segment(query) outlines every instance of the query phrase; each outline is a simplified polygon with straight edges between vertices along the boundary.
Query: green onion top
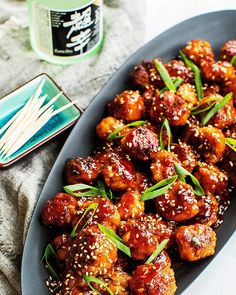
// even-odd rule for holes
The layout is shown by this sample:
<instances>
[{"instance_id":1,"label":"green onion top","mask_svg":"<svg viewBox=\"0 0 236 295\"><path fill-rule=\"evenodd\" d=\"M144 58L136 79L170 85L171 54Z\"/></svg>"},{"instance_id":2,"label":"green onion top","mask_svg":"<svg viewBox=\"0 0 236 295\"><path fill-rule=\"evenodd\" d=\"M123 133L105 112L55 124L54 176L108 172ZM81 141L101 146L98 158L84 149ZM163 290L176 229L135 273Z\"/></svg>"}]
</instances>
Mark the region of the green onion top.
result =
<instances>
[{"instance_id":1,"label":"green onion top","mask_svg":"<svg viewBox=\"0 0 236 295\"><path fill-rule=\"evenodd\" d=\"M200 70L197 65L196 65L181 51L180 50L180 55L186 65L191 68L194 74L195 84L195 86L197 91L198 99L202 99L203 97L203 89L202 85L201 74Z\"/></svg>"},{"instance_id":2,"label":"green onion top","mask_svg":"<svg viewBox=\"0 0 236 295\"><path fill-rule=\"evenodd\" d=\"M161 150L165 150L165 148L163 140L163 128L165 128L167 132L168 140L167 150L170 152L170 148L171 132L169 123L167 119L164 119L163 123L162 124L160 132L160 136L159 140L160 142L160 146Z\"/></svg>"},{"instance_id":3,"label":"green onion top","mask_svg":"<svg viewBox=\"0 0 236 295\"><path fill-rule=\"evenodd\" d=\"M191 108L191 115L195 115L205 112L210 109L214 106L217 100L219 100L219 98L217 97L211 97L205 100L204 98L204 101L196 106ZM202 109L201 110L201 106L209 102L211 102L212 100L212 103L204 108Z\"/></svg>"},{"instance_id":4,"label":"green onion top","mask_svg":"<svg viewBox=\"0 0 236 295\"><path fill-rule=\"evenodd\" d=\"M162 180L153 186L145 190L142 195L141 198L142 201L145 201L156 198L157 197L162 195L167 192L174 183L177 180L178 176L173 176L166 179Z\"/></svg>"},{"instance_id":5,"label":"green onion top","mask_svg":"<svg viewBox=\"0 0 236 295\"><path fill-rule=\"evenodd\" d=\"M210 119L223 107L231 100L232 96L232 92L229 93L219 102L211 109L209 111L202 119L202 123L203 125L207 124Z\"/></svg>"},{"instance_id":6,"label":"green onion top","mask_svg":"<svg viewBox=\"0 0 236 295\"><path fill-rule=\"evenodd\" d=\"M200 196L204 195L205 193L202 187L197 179L188 171L184 168L178 163L175 164L176 171L180 180L183 182L186 182L185 177L188 176L189 176L192 182L194 187L194 191L195 195Z\"/></svg>"},{"instance_id":7,"label":"green onion top","mask_svg":"<svg viewBox=\"0 0 236 295\"><path fill-rule=\"evenodd\" d=\"M93 186L85 184L80 184L82 183L70 185L64 187L64 190L68 193L74 196L79 197L91 197L100 195L104 198L108 198L111 200L113 199L113 195L110 189L107 189L102 181L97 181L98 187ZM78 191L82 191L85 190L85 192L76 192Z\"/></svg>"},{"instance_id":8,"label":"green onion top","mask_svg":"<svg viewBox=\"0 0 236 295\"><path fill-rule=\"evenodd\" d=\"M225 138L225 142L227 146L229 146L235 153L236 151L236 139L230 138Z\"/></svg>"},{"instance_id":9,"label":"green onion top","mask_svg":"<svg viewBox=\"0 0 236 295\"><path fill-rule=\"evenodd\" d=\"M64 185L64 190L68 193L74 196L78 197L91 196L95 196L100 195L100 193L99 189L93 186L88 185L79 183L80 184L76 184L65 186ZM87 190L84 192L77 192L75 191L80 191L78 190Z\"/></svg>"},{"instance_id":10,"label":"green onion top","mask_svg":"<svg viewBox=\"0 0 236 295\"><path fill-rule=\"evenodd\" d=\"M155 65L157 70L159 73L167 88L172 91L176 92L176 88L168 72L163 64L159 60L155 59L154 62Z\"/></svg>"},{"instance_id":11,"label":"green onion top","mask_svg":"<svg viewBox=\"0 0 236 295\"><path fill-rule=\"evenodd\" d=\"M101 280L93 276L89 276L83 275L84 279L92 291L98 293L96 294L101 295L101 293L92 286L91 283L95 283L102 286L108 291L109 295L114 295L114 294L108 286Z\"/></svg>"},{"instance_id":12,"label":"green onion top","mask_svg":"<svg viewBox=\"0 0 236 295\"><path fill-rule=\"evenodd\" d=\"M177 78L173 80L174 85L176 89L183 83L184 79L180 78L181 77L177 77ZM160 90L160 93L162 93L168 90L168 89L166 86Z\"/></svg>"},{"instance_id":13,"label":"green onion top","mask_svg":"<svg viewBox=\"0 0 236 295\"><path fill-rule=\"evenodd\" d=\"M45 250L44 254L42 258L42 260L45 260L46 266L51 275L54 279L59 280L59 276L53 268L50 262L48 261L50 260L54 258L54 259L56 258L56 254L54 249L53 248L51 244L48 244Z\"/></svg>"},{"instance_id":14,"label":"green onion top","mask_svg":"<svg viewBox=\"0 0 236 295\"><path fill-rule=\"evenodd\" d=\"M93 217L98 207L98 203L92 203L94 204L90 204L87 209L86 209L81 217L78 222L77 222L70 235L72 237L76 237L78 235L77 230L78 227L81 222L89 211L92 210L92 214L90 214L87 220L83 226L80 230L80 231L84 229L87 225L89 222Z\"/></svg>"},{"instance_id":15,"label":"green onion top","mask_svg":"<svg viewBox=\"0 0 236 295\"><path fill-rule=\"evenodd\" d=\"M113 231L106 227L101 224L98 224L99 229L115 244L117 248L128 256L131 257L131 253L130 248L126 246L122 238L121 238L113 232Z\"/></svg>"},{"instance_id":16,"label":"green onion top","mask_svg":"<svg viewBox=\"0 0 236 295\"><path fill-rule=\"evenodd\" d=\"M164 239L158 246L157 248L153 253L147 260L145 263L146 264L151 264L154 259L161 253L169 241L169 239Z\"/></svg>"},{"instance_id":17,"label":"green onion top","mask_svg":"<svg viewBox=\"0 0 236 295\"><path fill-rule=\"evenodd\" d=\"M135 121L131 123L124 125L126 126L120 127L116 129L111 133L108 135L107 140L111 141L117 139L123 138L123 136L118 134L120 133L119 132L128 127L132 127L141 126L147 123L147 121L143 121L141 120L139 121Z\"/></svg>"},{"instance_id":18,"label":"green onion top","mask_svg":"<svg viewBox=\"0 0 236 295\"><path fill-rule=\"evenodd\" d=\"M231 60L230 63L232 65L234 65L236 61L236 55L234 55Z\"/></svg>"}]
</instances>

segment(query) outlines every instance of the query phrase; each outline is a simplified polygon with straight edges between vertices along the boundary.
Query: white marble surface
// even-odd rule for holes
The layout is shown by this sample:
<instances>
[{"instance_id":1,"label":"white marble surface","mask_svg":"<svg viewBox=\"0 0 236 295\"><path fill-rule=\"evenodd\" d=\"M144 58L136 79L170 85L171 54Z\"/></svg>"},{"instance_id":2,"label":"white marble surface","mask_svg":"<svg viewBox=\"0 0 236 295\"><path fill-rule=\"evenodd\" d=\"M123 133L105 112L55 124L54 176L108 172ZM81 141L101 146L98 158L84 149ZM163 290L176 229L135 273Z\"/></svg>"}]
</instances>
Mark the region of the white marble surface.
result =
<instances>
[{"instance_id":1,"label":"white marble surface","mask_svg":"<svg viewBox=\"0 0 236 295\"><path fill-rule=\"evenodd\" d=\"M146 41L148 41L160 33L180 22L193 16L211 11L231 9L236 9L236 0L146 0L147 4L146 25ZM236 232L229 241L208 267L206 268L182 295L231 295L236 294L235 282L236 274ZM236 27L235 29L235 39L236 37Z\"/></svg>"}]
</instances>

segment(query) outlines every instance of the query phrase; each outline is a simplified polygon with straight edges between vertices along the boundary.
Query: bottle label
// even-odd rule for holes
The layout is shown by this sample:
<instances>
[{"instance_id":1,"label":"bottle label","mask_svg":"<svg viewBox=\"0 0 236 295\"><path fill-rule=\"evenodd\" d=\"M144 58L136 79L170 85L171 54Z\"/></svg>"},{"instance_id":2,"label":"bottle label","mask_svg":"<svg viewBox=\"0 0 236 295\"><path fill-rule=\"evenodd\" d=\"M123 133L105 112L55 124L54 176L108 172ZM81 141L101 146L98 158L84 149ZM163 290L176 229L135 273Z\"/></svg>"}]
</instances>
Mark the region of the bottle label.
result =
<instances>
[{"instance_id":1,"label":"bottle label","mask_svg":"<svg viewBox=\"0 0 236 295\"><path fill-rule=\"evenodd\" d=\"M50 10L36 3L33 7L33 14L34 28L33 32L35 35L34 37L37 45L44 53L56 56L65 57L81 56L93 50L101 41L103 26L100 0L90 1L86 6L80 8L68 11L62 11Z\"/></svg>"}]
</instances>

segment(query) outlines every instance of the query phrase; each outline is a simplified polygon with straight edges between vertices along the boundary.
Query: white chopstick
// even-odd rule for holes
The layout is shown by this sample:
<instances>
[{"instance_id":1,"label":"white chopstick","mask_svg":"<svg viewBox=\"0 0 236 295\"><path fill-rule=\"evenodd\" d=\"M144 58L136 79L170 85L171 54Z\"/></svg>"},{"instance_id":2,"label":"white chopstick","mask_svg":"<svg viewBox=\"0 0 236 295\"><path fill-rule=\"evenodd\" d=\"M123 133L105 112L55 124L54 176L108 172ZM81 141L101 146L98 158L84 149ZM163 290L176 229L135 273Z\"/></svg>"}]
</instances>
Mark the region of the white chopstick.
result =
<instances>
[{"instance_id":1,"label":"white chopstick","mask_svg":"<svg viewBox=\"0 0 236 295\"><path fill-rule=\"evenodd\" d=\"M5 158L9 157L22 147L27 141L31 138L53 117L64 111L72 106L78 102L78 100L68 103L58 109L54 110L53 105L56 101L64 92L60 92L52 98L44 105L47 95L40 96L42 92L43 86L46 80L43 80L40 84L35 93L17 113L0 129L0 135L5 131L4 135L0 138L0 154Z\"/></svg>"}]
</instances>

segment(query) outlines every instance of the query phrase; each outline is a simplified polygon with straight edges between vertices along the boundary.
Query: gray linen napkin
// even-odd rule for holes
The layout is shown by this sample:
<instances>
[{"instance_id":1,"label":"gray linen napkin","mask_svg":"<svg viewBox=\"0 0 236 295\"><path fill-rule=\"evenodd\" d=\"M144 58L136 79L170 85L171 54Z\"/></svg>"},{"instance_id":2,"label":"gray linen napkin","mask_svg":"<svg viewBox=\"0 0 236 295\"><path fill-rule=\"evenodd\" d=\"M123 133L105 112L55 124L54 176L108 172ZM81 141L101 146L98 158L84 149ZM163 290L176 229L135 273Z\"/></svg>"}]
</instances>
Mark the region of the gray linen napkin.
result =
<instances>
[{"instance_id":1,"label":"gray linen napkin","mask_svg":"<svg viewBox=\"0 0 236 295\"><path fill-rule=\"evenodd\" d=\"M106 25L106 38L103 49L100 55L81 63L66 67L49 64L39 59L31 49L28 34L26 6L25 1L0 0L0 97L14 89L18 86L40 73L45 72L52 76L72 99L80 99L79 107L85 108L89 102L105 83L111 75L121 64L125 59L141 45L144 35L143 17L144 11L144 1L138 0L113 0L107 1L104 10ZM66 135L64 134L46 144L11 167L0 171L0 295L11 295L20 293L20 265L24 242L32 213L43 185L61 147Z\"/></svg>"}]
</instances>

